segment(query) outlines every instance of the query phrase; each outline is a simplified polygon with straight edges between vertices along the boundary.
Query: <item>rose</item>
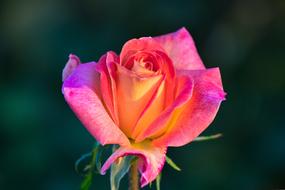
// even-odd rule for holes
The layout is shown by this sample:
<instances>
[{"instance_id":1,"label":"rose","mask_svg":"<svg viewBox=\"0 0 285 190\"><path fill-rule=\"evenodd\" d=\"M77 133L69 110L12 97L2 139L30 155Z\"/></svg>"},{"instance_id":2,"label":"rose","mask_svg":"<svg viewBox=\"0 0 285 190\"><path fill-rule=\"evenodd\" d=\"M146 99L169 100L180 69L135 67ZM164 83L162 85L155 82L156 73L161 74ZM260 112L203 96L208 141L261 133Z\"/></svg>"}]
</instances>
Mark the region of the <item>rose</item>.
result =
<instances>
[{"instance_id":1,"label":"rose","mask_svg":"<svg viewBox=\"0 0 285 190\"><path fill-rule=\"evenodd\" d=\"M196 50L193 40L186 29L182 28L176 32L154 38L148 37L129 40L123 47L119 56L111 50L102 56L98 62L81 63L78 57L71 55L63 71L63 93L66 100L79 119L88 130L102 145L109 144L116 144L121 145L109 158L102 167L101 173L103 174L117 158L129 155L135 155L139 157L139 170L141 174L141 185L144 186L155 179L162 168L165 160L167 146L182 146L190 142L206 129L213 120L221 102L225 96L218 68L206 69L203 64Z\"/></svg>"}]
</instances>

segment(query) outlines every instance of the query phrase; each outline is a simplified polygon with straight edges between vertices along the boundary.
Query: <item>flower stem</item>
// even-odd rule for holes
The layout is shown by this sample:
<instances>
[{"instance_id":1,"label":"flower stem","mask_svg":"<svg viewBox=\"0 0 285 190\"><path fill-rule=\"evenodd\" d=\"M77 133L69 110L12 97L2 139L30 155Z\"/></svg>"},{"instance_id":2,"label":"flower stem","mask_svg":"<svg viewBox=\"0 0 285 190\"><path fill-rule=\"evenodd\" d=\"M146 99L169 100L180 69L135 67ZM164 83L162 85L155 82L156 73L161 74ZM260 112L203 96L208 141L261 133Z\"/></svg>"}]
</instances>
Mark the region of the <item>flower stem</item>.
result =
<instances>
[{"instance_id":1,"label":"flower stem","mask_svg":"<svg viewBox=\"0 0 285 190\"><path fill-rule=\"evenodd\" d=\"M135 160L132 164L130 169L129 172L129 190L139 190L139 178L138 171L137 160Z\"/></svg>"}]
</instances>

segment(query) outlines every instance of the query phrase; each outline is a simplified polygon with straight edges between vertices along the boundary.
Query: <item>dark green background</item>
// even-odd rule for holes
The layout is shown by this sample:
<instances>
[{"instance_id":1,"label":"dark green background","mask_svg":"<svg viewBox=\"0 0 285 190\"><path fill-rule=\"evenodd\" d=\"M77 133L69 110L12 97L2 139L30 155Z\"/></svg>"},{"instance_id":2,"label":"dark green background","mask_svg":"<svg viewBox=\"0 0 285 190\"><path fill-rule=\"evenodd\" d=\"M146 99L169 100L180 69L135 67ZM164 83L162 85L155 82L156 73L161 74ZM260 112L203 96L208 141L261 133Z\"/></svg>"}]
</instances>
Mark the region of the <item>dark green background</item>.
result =
<instances>
[{"instance_id":1,"label":"dark green background","mask_svg":"<svg viewBox=\"0 0 285 190\"><path fill-rule=\"evenodd\" d=\"M88 0L83 1L53 0L8 0L0 2L0 125L0 189L6 190L26 189L61 190L78 190L82 178L74 172L74 163L81 154L90 150L94 141L66 104L61 93L61 73L70 53L75 53L85 62L97 59L108 50L115 50L118 54L123 43L132 37L153 36L174 31L183 26L187 27L193 36L206 67L220 67L225 91L229 93L214 122L203 134L223 133L224 137L218 140L191 144L178 148L170 148L168 154L182 168L182 172L176 172L166 165L163 170L162 190L181 189L274 189L285 188L285 113L284 109L285 77L285 0L246 0L186 1L146 0L142 1L104 0L100 1ZM101 190L109 189L108 176L98 176L94 178L94 189ZM122 189L128 189L122 185Z\"/></svg>"}]
</instances>

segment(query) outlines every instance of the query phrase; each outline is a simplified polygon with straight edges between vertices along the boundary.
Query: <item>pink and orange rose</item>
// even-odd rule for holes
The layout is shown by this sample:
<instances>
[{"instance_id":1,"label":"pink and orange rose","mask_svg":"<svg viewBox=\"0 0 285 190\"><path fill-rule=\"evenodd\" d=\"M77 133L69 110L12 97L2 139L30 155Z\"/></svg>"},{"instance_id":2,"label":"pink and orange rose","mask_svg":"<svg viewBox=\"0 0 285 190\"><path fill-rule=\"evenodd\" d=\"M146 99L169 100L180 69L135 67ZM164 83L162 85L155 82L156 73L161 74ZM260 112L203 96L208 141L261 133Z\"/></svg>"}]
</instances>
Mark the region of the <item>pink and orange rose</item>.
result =
<instances>
[{"instance_id":1,"label":"pink and orange rose","mask_svg":"<svg viewBox=\"0 0 285 190\"><path fill-rule=\"evenodd\" d=\"M190 142L206 129L213 120L225 95L222 85L219 68L206 69L197 52L192 38L186 29L182 28L176 32L156 37L145 37L137 39L132 39L126 42L119 55L111 51L102 56L98 62L81 63L78 57L71 55L63 71L63 85L62 90L66 100L79 119L96 140L103 144L116 144L120 146L109 158L102 167L101 173L103 174L117 158L129 155L135 155L139 157L139 170L141 174L141 185L144 186L155 179L164 165L167 147L172 146L182 146Z\"/></svg>"}]
</instances>

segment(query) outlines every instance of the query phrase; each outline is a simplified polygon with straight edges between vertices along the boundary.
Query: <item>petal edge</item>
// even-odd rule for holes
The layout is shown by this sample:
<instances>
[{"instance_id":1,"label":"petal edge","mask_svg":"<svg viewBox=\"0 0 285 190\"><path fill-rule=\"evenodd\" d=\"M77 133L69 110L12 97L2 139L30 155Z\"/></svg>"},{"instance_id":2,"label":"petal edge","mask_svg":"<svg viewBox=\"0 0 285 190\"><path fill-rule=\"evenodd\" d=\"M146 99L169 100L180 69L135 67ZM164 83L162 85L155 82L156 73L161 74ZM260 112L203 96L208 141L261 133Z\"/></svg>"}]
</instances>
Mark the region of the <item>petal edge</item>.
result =
<instances>
[{"instance_id":1,"label":"petal edge","mask_svg":"<svg viewBox=\"0 0 285 190\"><path fill-rule=\"evenodd\" d=\"M205 69L205 67L198 53L193 39L190 34L185 27L184 27L173 33L171 33L155 37L154 38L165 50L168 54L170 58L171 58L176 69L185 69L190 70Z\"/></svg>"}]
</instances>

